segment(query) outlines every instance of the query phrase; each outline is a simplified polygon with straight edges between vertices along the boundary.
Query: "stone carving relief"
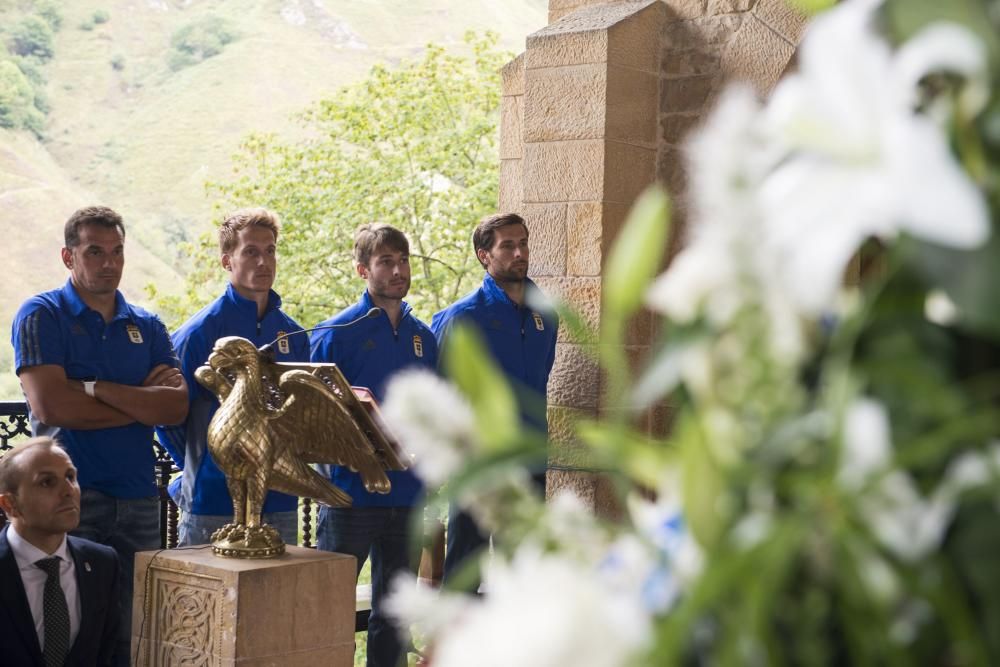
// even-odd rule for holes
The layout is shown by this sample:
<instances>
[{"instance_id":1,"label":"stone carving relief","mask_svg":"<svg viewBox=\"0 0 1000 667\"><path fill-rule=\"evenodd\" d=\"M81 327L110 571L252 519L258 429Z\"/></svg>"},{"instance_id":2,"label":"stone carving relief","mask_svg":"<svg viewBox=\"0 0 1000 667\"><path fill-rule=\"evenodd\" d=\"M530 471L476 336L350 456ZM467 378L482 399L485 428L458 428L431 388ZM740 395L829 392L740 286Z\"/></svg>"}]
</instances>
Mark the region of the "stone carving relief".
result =
<instances>
[{"instance_id":1,"label":"stone carving relief","mask_svg":"<svg viewBox=\"0 0 1000 667\"><path fill-rule=\"evenodd\" d=\"M152 567L150 576L151 580L147 590L145 616L152 621L146 650L151 653L149 646L156 646L155 654L147 656L146 664L152 667L182 665L186 667L215 667L222 664L220 591L224 584L221 580L191 573Z\"/></svg>"}]
</instances>

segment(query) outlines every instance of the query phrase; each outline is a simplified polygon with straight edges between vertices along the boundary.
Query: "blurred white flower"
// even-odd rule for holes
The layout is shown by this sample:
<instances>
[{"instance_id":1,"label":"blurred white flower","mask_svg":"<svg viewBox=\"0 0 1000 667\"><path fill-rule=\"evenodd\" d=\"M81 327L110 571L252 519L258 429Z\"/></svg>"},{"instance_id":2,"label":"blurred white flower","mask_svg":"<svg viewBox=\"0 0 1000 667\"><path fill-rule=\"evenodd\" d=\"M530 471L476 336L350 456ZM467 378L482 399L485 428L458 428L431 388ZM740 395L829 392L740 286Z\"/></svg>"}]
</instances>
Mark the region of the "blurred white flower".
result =
<instances>
[{"instance_id":1,"label":"blurred white flower","mask_svg":"<svg viewBox=\"0 0 1000 667\"><path fill-rule=\"evenodd\" d=\"M479 447L474 416L470 406L453 386L429 371L416 370L399 373L389 382L382 410L383 418L413 463L417 474L429 486L439 486L449 479Z\"/></svg>"},{"instance_id":2,"label":"blurred white flower","mask_svg":"<svg viewBox=\"0 0 1000 667\"><path fill-rule=\"evenodd\" d=\"M913 479L906 472L894 471L887 475L868 493L860 501L867 521L874 535L883 545L905 561L914 562L935 550L939 545L956 509L956 504L953 492L945 485L939 486L929 498L922 496Z\"/></svg>"},{"instance_id":3,"label":"blurred white flower","mask_svg":"<svg viewBox=\"0 0 1000 667\"><path fill-rule=\"evenodd\" d=\"M611 586L589 566L556 554L545 553L529 544L521 545L510 564L495 558L489 572L489 595L467 607L446 632L441 633L432 641L434 667L446 667L530 665L538 667L564 667L568 665L607 667L632 664L635 654L643 649L651 639L651 623L637 596Z\"/></svg>"},{"instance_id":4,"label":"blurred white flower","mask_svg":"<svg viewBox=\"0 0 1000 667\"><path fill-rule=\"evenodd\" d=\"M935 23L928 26L902 45L894 61L896 76L904 96L914 108L919 102L919 84L928 74L938 72L956 74L965 81L959 93L959 113L967 117L973 116L984 108L989 98L989 77L986 48L979 38L962 26L949 23ZM948 106L948 98L944 98L930 110L932 114L939 122L945 122L952 111Z\"/></svg>"},{"instance_id":5,"label":"blurred white flower","mask_svg":"<svg viewBox=\"0 0 1000 667\"><path fill-rule=\"evenodd\" d=\"M894 57L885 41L872 30L873 10L881 3L877 0L853 0L822 15L811 24L800 48L799 71L779 82L764 113L764 120L784 145L788 157L765 180L759 192L760 212L766 228L764 244L772 244L773 259L787 272L787 283L804 313L818 315L831 306L850 257L868 236L890 238L903 231L933 243L967 249L982 244L989 234L988 211L983 196L951 154L946 136L933 120L913 111L914 67L909 66L924 54L926 67L942 61L929 52L941 43L932 39L910 43L902 66ZM963 70L976 70L974 49L965 49ZM985 69L984 59L977 66Z\"/></svg>"},{"instance_id":6,"label":"blurred white flower","mask_svg":"<svg viewBox=\"0 0 1000 667\"><path fill-rule=\"evenodd\" d=\"M942 326L949 326L956 322L958 315L958 309L956 305L943 290L935 289L929 292L925 300L924 309L924 315L929 321Z\"/></svg>"},{"instance_id":7,"label":"blurred white flower","mask_svg":"<svg viewBox=\"0 0 1000 667\"><path fill-rule=\"evenodd\" d=\"M768 538L774 526L774 522L771 514L760 511L753 511L744 515L733 528L732 535L733 542L739 549L750 550Z\"/></svg>"},{"instance_id":8,"label":"blurred white flower","mask_svg":"<svg viewBox=\"0 0 1000 667\"><path fill-rule=\"evenodd\" d=\"M665 555L634 534L622 534L612 545L599 565L600 576L611 586L620 591L628 591L639 599L648 613L660 613L672 607L680 595L682 588L682 582L670 566Z\"/></svg>"},{"instance_id":9,"label":"blurred white flower","mask_svg":"<svg viewBox=\"0 0 1000 667\"><path fill-rule=\"evenodd\" d=\"M855 546L860 552L856 554L857 574L864 583L868 591L885 604L896 601L901 592L902 584L897 574L884 558L866 545L862 546Z\"/></svg>"},{"instance_id":10,"label":"blurred white flower","mask_svg":"<svg viewBox=\"0 0 1000 667\"><path fill-rule=\"evenodd\" d=\"M715 228L738 230L746 224L756 224L755 193L761 181L773 168L781 156L773 137L767 135L768 128L759 121L762 108L753 91L747 85L737 84L726 89L700 131L694 134L687 148L689 171L696 176L691 183L691 194L695 215L692 229L696 238L704 229ZM708 267L719 271L725 267Z\"/></svg>"},{"instance_id":11,"label":"blurred white flower","mask_svg":"<svg viewBox=\"0 0 1000 667\"><path fill-rule=\"evenodd\" d=\"M843 431L838 476L838 481L849 490L858 490L873 474L883 471L891 462L891 446L889 417L884 407L880 402L866 398L860 398L853 401L847 410Z\"/></svg>"},{"instance_id":12,"label":"blurred white flower","mask_svg":"<svg viewBox=\"0 0 1000 667\"><path fill-rule=\"evenodd\" d=\"M396 576L390 584L391 590L385 604L386 612L402 625L414 628L421 636L434 637L453 626L469 605L478 602L478 598L457 594L446 593L418 582L417 578L407 571Z\"/></svg>"},{"instance_id":13,"label":"blurred white flower","mask_svg":"<svg viewBox=\"0 0 1000 667\"><path fill-rule=\"evenodd\" d=\"M689 245L674 258L667 271L654 281L647 291L646 302L652 309L664 313L677 322L689 322L695 320L705 307L709 321L718 326L727 324L742 304L738 276L739 265L732 261L733 254L731 246L734 241L723 234L723 230L714 225L706 225L703 231L697 232Z\"/></svg>"},{"instance_id":14,"label":"blurred white flower","mask_svg":"<svg viewBox=\"0 0 1000 667\"><path fill-rule=\"evenodd\" d=\"M637 578L642 583L639 587L644 605L652 611L660 612L670 608L684 589L700 574L704 559L700 547L688 529L683 516L679 474L673 472L664 476L654 503L634 495L628 497L627 506L637 535L655 548L655 553L650 555L639 548L639 542L628 536L618 539L602 566L602 570L611 573L617 568L628 572L628 577Z\"/></svg>"},{"instance_id":15,"label":"blurred white flower","mask_svg":"<svg viewBox=\"0 0 1000 667\"><path fill-rule=\"evenodd\" d=\"M1000 444L993 442L985 452L965 452L954 460L949 466L944 476L944 485L956 498L963 492L969 489L989 484L996 481L1000 478Z\"/></svg>"},{"instance_id":16,"label":"blurred white flower","mask_svg":"<svg viewBox=\"0 0 1000 667\"><path fill-rule=\"evenodd\" d=\"M932 117L915 111L919 80L930 71L948 71L967 78L962 99L966 112L980 108L988 91L985 49L973 34L956 26L933 25L893 54L885 40L873 31L873 13L882 0L850 0L819 16L810 26L799 50L799 70L781 80L763 108L744 87L727 90L703 129L695 134L690 146L691 194L696 215L690 241L647 293L648 305L681 323L703 316L715 326L726 325L744 303L759 303L772 320L771 331L784 337L773 348L795 355L801 343L799 314L813 320L834 307L849 259L868 237L891 238L903 231L930 242L964 249L982 245L989 233L988 209L982 194L952 155L938 113Z\"/></svg>"},{"instance_id":17,"label":"blurred white flower","mask_svg":"<svg viewBox=\"0 0 1000 667\"><path fill-rule=\"evenodd\" d=\"M548 543L554 544L562 551L580 559L592 558L607 549L610 541L609 531L603 528L598 522L593 511L575 494L568 490L562 490L545 503L543 519L540 525L541 533L540 537Z\"/></svg>"}]
</instances>

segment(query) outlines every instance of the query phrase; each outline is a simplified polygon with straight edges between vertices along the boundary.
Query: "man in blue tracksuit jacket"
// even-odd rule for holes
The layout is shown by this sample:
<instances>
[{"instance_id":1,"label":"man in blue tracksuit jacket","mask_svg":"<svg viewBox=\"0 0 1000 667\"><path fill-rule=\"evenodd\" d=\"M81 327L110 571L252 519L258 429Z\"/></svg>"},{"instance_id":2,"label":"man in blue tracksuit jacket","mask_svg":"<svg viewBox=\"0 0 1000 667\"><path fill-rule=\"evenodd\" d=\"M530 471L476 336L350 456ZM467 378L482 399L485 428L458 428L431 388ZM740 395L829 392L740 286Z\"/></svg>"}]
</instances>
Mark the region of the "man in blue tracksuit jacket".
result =
<instances>
[{"instance_id":1,"label":"man in blue tracksuit jacket","mask_svg":"<svg viewBox=\"0 0 1000 667\"><path fill-rule=\"evenodd\" d=\"M527 277L529 255L528 230L523 219L515 214L498 214L483 219L474 231L473 244L477 258L486 270L482 286L433 316L432 327L441 349L445 349L451 325L457 321L470 324L478 330L493 357L510 382L517 398L523 427L547 435L546 396L548 379L554 362L558 322L552 315L535 311L526 305L527 294L539 288ZM479 552L489 539L477 526L471 516L452 507L449 516L444 574L446 582L467 557ZM544 495L545 470L532 470L536 483Z\"/></svg>"},{"instance_id":2,"label":"man in blue tracksuit jacket","mask_svg":"<svg viewBox=\"0 0 1000 667\"><path fill-rule=\"evenodd\" d=\"M232 501L223 475L207 450L207 432L209 423L219 406L217 398L194 379L195 370L206 363L216 341L223 336L242 336L259 347L273 341L282 334L303 330L297 323L280 309L282 299L271 289L276 275L276 244L281 224L276 215L264 209L246 209L229 214L220 227L219 236L222 266L229 272L230 282L222 296L193 316L171 336L180 359L181 369L188 384L190 407L187 420L179 426L158 428L159 439L184 473L170 485L171 495L183 512L178 528L179 546L210 543L212 533L234 519ZM275 528L286 543L297 544L297 497L270 491L263 507L263 520ZM281 362L306 362L309 358L309 336L302 334L283 338L274 346L275 360Z\"/></svg>"},{"instance_id":3,"label":"man in blue tracksuit jacket","mask_svg":"<svg viewBox=\"0 0 1000 667\"><path fill-rule=\"evenodd\" d=\"M388 380L404 369L419 367L435 369L437 364L437 345L431 330L416 318L403 300L410 287L409 245L404 233L388 225L377 223L362 225L356 233L354 252L357 273L365 280L366 288L359 301L318 326L337 326L312 333L312 362L336 363L350 385L368 387L379 402L383 401ZM333 466L330 470L331 481L353 498L353 506L345 508L321 507L317 529L318 548L355 555L359 573L370 554L372 561L372 610L368 626L367 666L372 667L392 667L405 661L406 642L400 640L400 630L392 625L382 609L383 600L394 576L405 569L415 573L418 564L410 559L410 515L418 505L423 490L419 479L410 471L388 471L392 491L385 495L366 492L359 475L345 467ZM382 309L376 316L366 316L373 308Z\"/></svg>"}]
</instances>

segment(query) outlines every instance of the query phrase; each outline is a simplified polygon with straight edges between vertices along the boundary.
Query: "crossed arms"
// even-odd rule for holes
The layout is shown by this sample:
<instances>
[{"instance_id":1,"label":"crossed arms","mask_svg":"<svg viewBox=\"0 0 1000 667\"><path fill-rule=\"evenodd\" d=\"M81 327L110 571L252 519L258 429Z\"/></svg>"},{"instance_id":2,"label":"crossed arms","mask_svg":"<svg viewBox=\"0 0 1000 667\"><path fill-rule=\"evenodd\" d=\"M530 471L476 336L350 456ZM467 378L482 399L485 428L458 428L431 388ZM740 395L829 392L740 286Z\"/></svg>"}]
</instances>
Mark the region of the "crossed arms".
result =
<instances>
[{"instance_id":1,"label":"crossed arms","mask_svg":"<svg viewBox=\"0 0 1000 667\"><path fill-rule=\"evenodd\" d=\"M39 420L48 425L64 428L87 430L116 427L136 422L151 426L159 424L167 425L180 423L185 419L188 408L187 386L181 371L167 364L160 364L154 367L138 387L101 380L96 383L94 397L86 395L82 382L67 378L63 367L53 363L22 368L19 375L24 392L33 412Z\"/></svg>"}]
</instances>

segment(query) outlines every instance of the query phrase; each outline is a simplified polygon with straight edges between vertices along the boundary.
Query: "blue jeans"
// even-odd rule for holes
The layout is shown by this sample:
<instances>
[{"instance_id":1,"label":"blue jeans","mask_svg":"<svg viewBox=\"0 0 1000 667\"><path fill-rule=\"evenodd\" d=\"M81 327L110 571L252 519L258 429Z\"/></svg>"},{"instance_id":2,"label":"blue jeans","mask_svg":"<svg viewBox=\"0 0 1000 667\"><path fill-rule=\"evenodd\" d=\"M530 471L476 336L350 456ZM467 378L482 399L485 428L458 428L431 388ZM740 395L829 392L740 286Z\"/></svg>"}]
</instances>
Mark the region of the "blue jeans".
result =
<instances>
[{"instance_id":1,"label":"blue jeans","mask_svg":"<svg viewBox=\"0 0 1000 667\"><path fill-rule=\"evenodd\" d=\"M232 521L233 515L205 515L183 512L178 524L178 546L183 547L210 543L212 534L218 529ZM298 516L296 511L266 513L262 515L263 522L270 525L276 529L286 545L298 545Z\"/></svg>"},{"instance_id":2,"label":"blue jeans","mask_svg":"<svg viewBox=\"0 0 1000 667\"><path fill-rule=\"evenodd\" d=\"M396 627L384 614L382 605L390 584L397 573L405 571L416 573L418 561L410 556L410 519L413 507L380 507L334 508L321 506L317 528L317 544L320 549L356 556L358 574L370 554L372 561L372 608L368 626L367 667L392 667L405 662L405 652L410 642L402 639L405 629Z\"/></svg>"},{"instance_id":3,"label":"blue jeans","mask_svg":"<svg viewBox=\"0 0 1000 667\"><path fill-rule=\"evenodd\" d=\"M119 499L92 489L81 489L81 513L79 527L70 534L112 547L117 553L121 562L120 601L121 618L115 664L126 666L130 664L131 629L135 552L159 549L161 545L159 520L160 510L158 497Z\"/></svg>"}]
</instances>

